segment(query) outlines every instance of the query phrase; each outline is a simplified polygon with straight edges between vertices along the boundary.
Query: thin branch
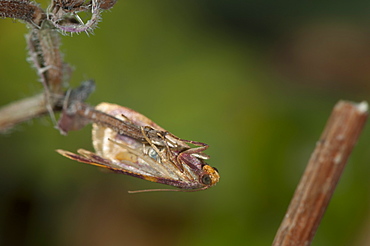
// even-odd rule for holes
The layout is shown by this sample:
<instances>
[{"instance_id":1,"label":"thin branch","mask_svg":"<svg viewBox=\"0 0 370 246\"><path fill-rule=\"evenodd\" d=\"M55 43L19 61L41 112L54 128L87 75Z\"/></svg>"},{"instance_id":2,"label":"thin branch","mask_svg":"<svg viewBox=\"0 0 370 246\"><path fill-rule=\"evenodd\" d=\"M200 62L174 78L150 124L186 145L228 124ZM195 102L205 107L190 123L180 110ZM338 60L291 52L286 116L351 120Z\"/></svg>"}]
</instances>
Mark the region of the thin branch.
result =
<instances>
[{"instance_id":1,"label":"thin branch","mask_svg":"<svg viewBox=\"0 0 370 246\"><path fill-rule=\"evenodd\" d=\"M78 87L71 90L64 94L51 94L51 96L47 98L45 93L40 94L32 97L23 99L4 106L0 108L0 133L5 133L12 127L18 124L33 118L38 117L47 113L51 111L56 112L61 111L67 107L67 105L63 105L71 101L73 102L77 102L80 104L87 99L90 94L95 90L95 84L93 80L89 80L84 82ZM82 119L80 123L77 119L75 122L69 122L70 124L79 125L79 128L81 128L85 125L91 121ZM68 130L73 130L74 126L68 125L67 124ZM50 110L50 101L53 101L53 106ZM67 118L73 119L73 116L67 115ZM86 104L86 111L88 107ZM66 115L64 112L63 115Z\"/></svg>"},{"instance_id":2,"label":"thin branch","mask_svg":"<svg viewBox=\"0 0 370 246\"><path fill-rule=\"evenodd\" d=\"M274 240L273 246L305 246L310 245L319 224L323 216L351 152L358 139L367 119L368 113L368 106L366 102L355 104L350 102L340 101L334 108L320 139L310 159L306 169L297 188L287 211Z\"/></svg>"},{"instance_id":3,"label":"thin branch","mask_svg":"<svg viewBox=\"0 0 370 246\"><path fill-rule=\"evenodd\" d=\"M0 108L0 133L4 133L6 132L16 125L30 119L38 117L47 113L48 111L45 101L45 97L43 93L31 97L22 99L18 101L13 102Z\"/></svg>"}]
</instances>

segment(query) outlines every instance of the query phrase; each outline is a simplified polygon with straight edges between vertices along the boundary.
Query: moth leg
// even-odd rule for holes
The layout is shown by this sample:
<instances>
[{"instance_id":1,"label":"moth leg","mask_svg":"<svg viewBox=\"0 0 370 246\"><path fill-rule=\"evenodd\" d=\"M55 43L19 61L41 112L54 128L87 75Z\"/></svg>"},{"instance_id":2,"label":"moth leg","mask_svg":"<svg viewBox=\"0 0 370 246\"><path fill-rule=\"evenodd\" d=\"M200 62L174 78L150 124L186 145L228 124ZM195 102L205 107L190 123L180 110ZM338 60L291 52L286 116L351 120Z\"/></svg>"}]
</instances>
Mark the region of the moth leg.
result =
<instances>
[{"instance_id":1,"label":"moth leg","mask_svg":"<svg viewBox=\"0 0 370 246\"><path fill-rule=\"evenodd\" d=\"M190 154L198 157L199 158L203 159L207 159L211 158L206 154L202 152L204 151L209 147L208 145L206 146L198 147L185 150L186 151L180 152L183 153Z\"/></svg>"},{"instance_id":2,"label":"moth leg","mask_svg":"<svg viewBox=\"0 0 370 246\"><path fill-rule=\"evenodd\" d=\"M158 154L164 161L168 159L163 155L163 154L157 147L155 144L153 144L149 137L147 135L145 131L145 129L152 129L152 128L148 126L143 126L145 127L141 127L141 131L145 139L148 143Z\"/></svg>"},{"instance_id":3,"label":"moth leg","mask_svg":"<svg viewBox=\"0 0 370 246\"><path fill-rule=\"evenodd\" d=\"M182 173L184 170L184 168L181 162L178 162L177 153L176 155L176 156L172 154L174 151L174 150L170 148L175 148L175 153L176 153L183 151L182 149L188 149L189 147L187 146L185 147L181 145L180 146L178 142L174 142L168 143L169 140L165 137L170 134L172 136L173 136L172 134L166 131L165 133L164 131L164 135L157 133L158 136L162 139L165 144L165 147L167 151L166 154L168 155L168 159L170 159L172 163L174 163L180 170ZM178 141L180 139L176 137L174 138ZM172 147L169 145L171 144L172 146Z\"/></svg>"},{"instance_id":4,"label":"moth leg","mask_svg":"<svg viewBox=\"0 0 370 246\"><path fill-rule=\"evenodd\" d=\"M154 129L149 126L145 126L140 128L144 137L149 144L158 154L163 160L164 161L168 160L176 167L182 172L184 171L184 168L181 163L178 162L177 163L176 158L172 158L172 152L166 141L164 141L166 150L166 154L169 156L162 155L164 154L158 149L156 145L152 143L151 139L149 138L145 132L146 129ZM157 133L158 136L164 140L165 140L161 134Z\"/></svg>"},{"instance_id":5,"label":"moth leg","mask_svg":"<svg viewBox=\"0 0 370 246\"><path fill-rule=\"evenodd\" d=\"M209 146L208 144L196 141L181 139L175 136L171 136L177 139L179 141L192 144L199 147L190 148L183 151L178 155L185 154L193 155L201 159L207 159L211 158L206 154L202 152L209 148Z\"/></svg>"}]
</instances>

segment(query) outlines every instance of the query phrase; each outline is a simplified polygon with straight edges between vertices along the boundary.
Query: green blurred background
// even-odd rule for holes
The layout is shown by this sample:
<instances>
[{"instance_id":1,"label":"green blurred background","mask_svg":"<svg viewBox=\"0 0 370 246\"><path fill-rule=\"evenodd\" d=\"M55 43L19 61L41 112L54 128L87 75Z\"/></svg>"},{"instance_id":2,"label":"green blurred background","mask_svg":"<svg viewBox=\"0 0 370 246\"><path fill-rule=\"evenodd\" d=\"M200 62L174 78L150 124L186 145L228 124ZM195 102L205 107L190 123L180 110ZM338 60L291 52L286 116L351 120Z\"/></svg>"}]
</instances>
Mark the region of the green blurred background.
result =
<instances>
[{"instance_id":1,"label":"green blurred background","mask_svg":"<svg viewBox=\"0 0 370 246\"><path fill-rule=\"evenodd\" d=\"M209 164L219 168L221 179L218 185L206 191L190 193L163 192L129 195L126 191L153 188L161 188L165 186L121 175L102 172L98 169L69 160L53 151L58 148L74 151L79 148L91 149L91 125L65 136L60 135L47 117L24 123L0 138L0 245L86 245L101 246L132 245L270 245L306 164L335 103L341 99L356 101L369 100L370 92L370 1L241 1L235 0L139 1L127 0L118 2L113 9L103 14L103 20L90 38L84 34L62 37L62 48L66 61L75 67L71 82L74 87L84 80L94 77L98 89L88 100L92 105L104 101L133 108L181 138L209 143ZM370 130L367 126L356 147L315 237L312 245L370 245ZM26 61L25 24L2 18L0 22L0 105L39 93L42 89L35 72Z\"/></svg>"}]
</instances>

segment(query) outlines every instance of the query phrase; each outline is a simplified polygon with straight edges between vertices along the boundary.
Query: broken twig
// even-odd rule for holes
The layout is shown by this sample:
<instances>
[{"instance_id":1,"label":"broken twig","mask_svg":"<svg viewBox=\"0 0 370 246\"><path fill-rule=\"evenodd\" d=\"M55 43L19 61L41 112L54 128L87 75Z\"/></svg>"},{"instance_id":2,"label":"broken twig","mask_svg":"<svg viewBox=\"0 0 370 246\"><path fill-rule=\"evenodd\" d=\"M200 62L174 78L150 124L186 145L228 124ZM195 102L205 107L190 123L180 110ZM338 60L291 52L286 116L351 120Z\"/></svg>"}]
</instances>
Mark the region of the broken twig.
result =
<instances>
[{"instance_id":1,"label":"broken twig","mask_svg":"<svg viewBox=\"0 0 370 246\"><path fill-rule=\"evenodd\" d=\"M317 144L299 184L292 199L287 211L274 240L273 246L305 246L310 245L319 224L323 216L351 152L365 124L368 114L368 106L366 102L355 104L350 102L340 101L335 106L320 139Z\"/></svg>"}]
</instances>

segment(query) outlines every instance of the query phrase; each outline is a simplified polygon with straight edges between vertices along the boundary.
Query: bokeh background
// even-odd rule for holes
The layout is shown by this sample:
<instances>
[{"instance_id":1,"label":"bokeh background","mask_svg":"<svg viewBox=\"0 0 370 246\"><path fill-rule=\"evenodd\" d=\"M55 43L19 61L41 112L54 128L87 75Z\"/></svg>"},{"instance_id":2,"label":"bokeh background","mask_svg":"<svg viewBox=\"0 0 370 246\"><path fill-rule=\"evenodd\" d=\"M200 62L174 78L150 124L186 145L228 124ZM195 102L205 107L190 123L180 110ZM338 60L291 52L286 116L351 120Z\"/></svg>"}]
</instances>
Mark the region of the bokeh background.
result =
<instances>
[{"instance_id":1,"label":"bokeh background","mask_svg":"<svg viewBox=\"0 0 370 246\"><path fill-rule=\"evenodd\" d=\"M131 245L270 245L306 164L335 103L341 99L356 101L369 100L370 92L370 2L361 0L347 1L248 1L228 0L144 1L124 0L117 3L113 9L103 14L103 21L90 37L84 34L63 37L62 48L66 61L75 67L71 82L76 87L81 81L92 78L96 80L97 90L87 101L93 105L105 101L133 108L181 138L209 143L209 163L219 169L221 177L220 184L206 191L190 193L174 192L152 193L130 195L126 191L153 188L161 188L165 186L121 175L102 172L98 169L69 160L53 151L58 148L74 151L79 148L91 149L91 125L63 137L54 128L48 116L22 124L0 138L0 245L83 245L102 246ZM312 245L370 245L370 129L367 125L356 147L315 237ZM27 54L24 36L28 31L24 24L3 18L0 22L0 105L39 93L42 89L35 72L26 60Z\"/></svg>"}]
</instances>

